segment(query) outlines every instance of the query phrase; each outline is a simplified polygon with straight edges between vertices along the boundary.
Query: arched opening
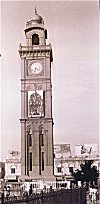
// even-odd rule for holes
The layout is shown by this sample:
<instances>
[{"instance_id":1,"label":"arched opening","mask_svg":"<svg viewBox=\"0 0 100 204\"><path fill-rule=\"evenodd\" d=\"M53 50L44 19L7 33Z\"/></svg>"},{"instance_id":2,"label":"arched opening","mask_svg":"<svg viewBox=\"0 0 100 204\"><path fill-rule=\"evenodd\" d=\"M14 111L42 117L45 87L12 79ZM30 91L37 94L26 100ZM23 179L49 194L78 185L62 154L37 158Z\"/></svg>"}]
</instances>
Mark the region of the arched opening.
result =
<instances>
[{"instance_id":1,"label":"arched opening","mask_svg":"<svg viewBox=\"0 0 100 204\"><path fill-rule=\"evenodd\" d=\"M38 34L33 34L32 37L32 45L39 45L39 38Z\"/></svg>"}]
</instances>

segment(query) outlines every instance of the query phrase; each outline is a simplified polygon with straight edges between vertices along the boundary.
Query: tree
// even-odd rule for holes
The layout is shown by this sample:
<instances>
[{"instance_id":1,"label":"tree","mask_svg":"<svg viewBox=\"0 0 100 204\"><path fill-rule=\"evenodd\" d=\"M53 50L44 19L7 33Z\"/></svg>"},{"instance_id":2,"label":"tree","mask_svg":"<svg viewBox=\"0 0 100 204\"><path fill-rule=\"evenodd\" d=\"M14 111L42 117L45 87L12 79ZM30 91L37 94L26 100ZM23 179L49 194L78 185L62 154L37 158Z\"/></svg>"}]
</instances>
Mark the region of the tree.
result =
<instances>
[{"instance_id":1,"label":"tree","mask_svg":"<svg viewBox=\"0 0 100 204\"><path fill-rule=\"evenodd\" d=\"M80 166L81 169L79 170L78 168L77 171L73 172L72 175L73 175L76 182L79 181L83 182L82 183L86 182L87 186L88 186L90 182L90 186L91 184L93 188L93 185L97 185L97 179L99 175L99 171L98 173L97 168L96 166L90 166L93 164L93 160L87 160L83 165L83 162Z\"/></svg>"}]
</instances>

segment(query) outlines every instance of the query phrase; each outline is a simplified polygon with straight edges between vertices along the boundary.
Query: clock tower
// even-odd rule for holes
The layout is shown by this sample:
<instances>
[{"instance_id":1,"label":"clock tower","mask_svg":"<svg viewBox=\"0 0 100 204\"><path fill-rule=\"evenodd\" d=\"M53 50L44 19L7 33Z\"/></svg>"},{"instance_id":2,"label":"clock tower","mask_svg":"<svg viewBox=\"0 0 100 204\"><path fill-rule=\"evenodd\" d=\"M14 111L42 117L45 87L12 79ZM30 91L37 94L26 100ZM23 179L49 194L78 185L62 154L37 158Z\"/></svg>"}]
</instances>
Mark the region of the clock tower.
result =
<instances>
[{"instance_id":1,"label":"clock tower","mask_svg":"<svg viewBox=\"0 0 100 204\"><path fill-rule=\"evenodd\" d=\"M22 46L21 43L19 47L19 52L21 60L21 120L20 118L21 126L21 176L26 179L28 178L33 180L36 179L50 180L54 180L53 171L53 129L52 106L52 95L51 72L51 64L53 60L52 53L52 48L51 44L47 45L46 43L47 35L47 31L44 27L44 21L42 17L38 14L36 8L35 9L33 19L29 20L26 24L25 34L26 38L26 46Z\"/></svg>"}]
</instances>

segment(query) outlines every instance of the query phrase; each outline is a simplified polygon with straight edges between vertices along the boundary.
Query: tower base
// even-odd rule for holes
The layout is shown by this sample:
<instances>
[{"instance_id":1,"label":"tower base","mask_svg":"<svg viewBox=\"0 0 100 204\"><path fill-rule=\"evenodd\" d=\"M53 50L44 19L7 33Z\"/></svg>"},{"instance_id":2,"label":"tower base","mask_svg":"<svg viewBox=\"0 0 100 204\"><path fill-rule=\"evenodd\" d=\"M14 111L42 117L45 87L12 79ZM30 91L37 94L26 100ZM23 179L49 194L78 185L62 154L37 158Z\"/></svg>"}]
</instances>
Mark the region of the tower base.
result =
<instances>
[{"instance_id":1,"label":"tower base","mask_svg":"<svg viewBox=\"0 0 100 204\"><path fill-rule=\"evenodd\" d=\"M38 177L28 176L27 175L19 177L19 181L22 182L35 182L39 181L48 182L55 182L56 181L56 177L54 175L50 176L36 176Z\"/></svg>"}]
</instances>

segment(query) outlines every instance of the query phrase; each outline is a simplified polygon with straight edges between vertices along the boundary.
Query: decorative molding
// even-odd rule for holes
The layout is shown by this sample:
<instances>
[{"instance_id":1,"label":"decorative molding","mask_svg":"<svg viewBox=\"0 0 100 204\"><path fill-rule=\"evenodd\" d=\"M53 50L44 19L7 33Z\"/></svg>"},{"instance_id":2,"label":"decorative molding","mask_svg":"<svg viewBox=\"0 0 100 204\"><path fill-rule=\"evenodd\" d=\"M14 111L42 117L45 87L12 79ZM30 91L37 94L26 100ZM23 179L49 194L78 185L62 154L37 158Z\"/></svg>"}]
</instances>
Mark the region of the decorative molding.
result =
<instances>
[{"instance_id":1,"label":"decorative molding","mask_svg":"<svg viewBox=\"0 0 100 204\"><path fill-rule=\"evenodd\" d=\"M21 58L26 57L36 57L40 56L45 57L49 57L50 58L51 57L50 54L51 51L46 50L44 51L36 50L38 51L28 50L23 51L25 50L23 50L19 52Z\"/></svg>"},{"instance_id":2,"label":"decorative molding","mask_svg":"<svg viewBox=\"0 0 100 204\"><path fill-rule=\"evenodd\" d=\"M41 84L34 84L35 91L36 90L43 90L43 88Z\"/></svg>"},{"instance_id":3,"label":"decorative molding","mask_svg":"<svg viewBox=\"0 0 100 204\"><path fill-rule=\"evenodd\" d=\"M32 152L32 147L33 146L29 147L29 153Z\"/></svg>"},{"instance_id":4,"label":"decorative molding","mask_svg":"<svg viewBox=\"0 0 100 204\"><path fill-rule=\"evenodd\" d=\"M41 146L41 152L45 152L45 150L44 146Z\"/></svg>"},{"instance_id":5,"label":"decorative molding","mask_svg":"<svg viewBox=\"0 0 100 204\"><path fill-rule=\"evenodd\" d=\"M39 84L36 83L32 84L30 86L30 84L26 86L26 91L30 91L29 90L31 91L38 90L43 90L43 88L42 84Z\"/></svg>"},{"instance_id":6,"label":"decorative molding","mask_svg":"<svg viewBox=\"0 0 100 204\"><path fill-rule=\"evenodd\" d=\"M34 85L30 85L26 86L26 91L30 91L28 90L33 91L36 89L34 89Z\"/></svg>"},{"instance_id":7,"label":"decorative molding","mask_svg":"<svg viewBox=\"0 0 100 204\"><path fill-rule=\"evenodd\" d=\"M32 126L28 123L26 127L26 131L29 133L30 133L31 127Z\"/></svg>"}]
</instances>

